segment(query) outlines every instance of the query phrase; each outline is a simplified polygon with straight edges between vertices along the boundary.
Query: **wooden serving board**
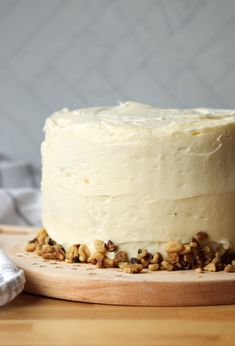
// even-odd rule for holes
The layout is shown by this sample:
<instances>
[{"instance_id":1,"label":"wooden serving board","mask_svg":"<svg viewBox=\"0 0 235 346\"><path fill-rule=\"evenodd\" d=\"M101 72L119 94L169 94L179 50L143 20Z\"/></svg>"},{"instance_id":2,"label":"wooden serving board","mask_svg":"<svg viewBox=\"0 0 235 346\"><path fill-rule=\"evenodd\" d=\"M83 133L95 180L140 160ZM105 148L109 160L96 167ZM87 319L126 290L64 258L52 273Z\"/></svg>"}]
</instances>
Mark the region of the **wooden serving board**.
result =
<instances>
[{"instance_id":1,"label":"wooden serving board","mask_svg":"<svg viewBox=\"0 0 235 346\"><path fill-rule=\"evenodd\" d=\"M205 273L199 274L194 271L176 271L170 272L164 271L150 272L146 270L138 274L129 274L122 272L119 268L105 269L98 269L96 266L88 264L70 264L63 262L51 260L45 260L32 253L27 253L24 249L26 242L34 237L36 229L0 226L0 245L17 266L25 270L26 282L25 291L34 294L62 299L84 302L124 305L155 306L184 306L230 304L235 303L235 273L215 272L217 273Z\"/></svg>"}]
</instances>

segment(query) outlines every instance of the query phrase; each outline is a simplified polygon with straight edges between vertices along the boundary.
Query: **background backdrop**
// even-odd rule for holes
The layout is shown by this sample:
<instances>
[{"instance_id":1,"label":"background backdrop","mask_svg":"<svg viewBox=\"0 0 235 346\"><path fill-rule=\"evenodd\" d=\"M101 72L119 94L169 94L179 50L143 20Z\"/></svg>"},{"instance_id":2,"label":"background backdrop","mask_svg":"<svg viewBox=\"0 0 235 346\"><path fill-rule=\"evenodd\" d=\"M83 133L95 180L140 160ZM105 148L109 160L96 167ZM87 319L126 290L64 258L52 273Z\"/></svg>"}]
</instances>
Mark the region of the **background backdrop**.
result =
<instances>
[{"instance_id":1,"label":"background backdrop","mask_svg":"<svg viewBox=\"0 0 235 346\"><path fill-rule=\"evenodd\" d=\"M63 107L77 108L83 106L112 104L129 99L167 107L185 107L202 106L226 108L235 108L234 92L235 82L235 0L229 0L4 0L0 0L0 153L15 159L29 161L40 167L40 145L44 120L50 113Z\"/></svg>"}]
</instances>

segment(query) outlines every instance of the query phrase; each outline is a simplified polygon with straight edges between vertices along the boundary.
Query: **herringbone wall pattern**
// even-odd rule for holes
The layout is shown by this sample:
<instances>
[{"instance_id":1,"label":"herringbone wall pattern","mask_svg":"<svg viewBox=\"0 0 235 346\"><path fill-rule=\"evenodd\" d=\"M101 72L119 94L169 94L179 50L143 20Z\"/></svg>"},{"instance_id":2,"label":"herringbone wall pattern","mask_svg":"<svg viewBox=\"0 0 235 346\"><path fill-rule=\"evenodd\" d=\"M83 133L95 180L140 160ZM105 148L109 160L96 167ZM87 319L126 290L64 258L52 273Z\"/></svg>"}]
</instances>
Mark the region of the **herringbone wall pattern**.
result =
<instances>
[{"instance_id":1,"label":"herringbone wall pattern","mask_svg":"<svg viewBox=\"0 0 235 346\"><path fill-rule=\"evenodd\" d=\"M179 107L204 106L226 108L235 108L234 92L235 88L235 0L0 0L0 152L11 157L40 164L39 146L42 139L42 129L45 118L52 112L63 107L76 108L83 106L113 104L118 101L130 99L162 106Z\"/></svg>"}]
</instances>

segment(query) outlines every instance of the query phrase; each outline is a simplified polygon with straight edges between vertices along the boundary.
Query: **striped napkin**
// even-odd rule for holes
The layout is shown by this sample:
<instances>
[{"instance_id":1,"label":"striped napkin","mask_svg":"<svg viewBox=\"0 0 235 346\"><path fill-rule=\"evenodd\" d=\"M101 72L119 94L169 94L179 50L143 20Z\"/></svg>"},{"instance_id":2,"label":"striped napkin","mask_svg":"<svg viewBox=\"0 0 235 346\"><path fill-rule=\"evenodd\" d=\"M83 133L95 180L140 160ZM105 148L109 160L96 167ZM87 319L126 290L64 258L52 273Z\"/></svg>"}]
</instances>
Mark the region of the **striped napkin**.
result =
<instances>
[{"instance_id":1,"label":"striped napkin","mask_svg":"<svg viewBox=\"0 0 235 346\"><path fill-rule=\"evenodd\" d=\"M41 204L41 196L39 188L40 176L40 172L28 164L23 162L15 162L10 160L5 156L0 153L0 224L37 226L40 226ZM0 307L15 298L24 288L25 280L23 270L17 268L0 248Z\"/></svg>"}]
</instances>

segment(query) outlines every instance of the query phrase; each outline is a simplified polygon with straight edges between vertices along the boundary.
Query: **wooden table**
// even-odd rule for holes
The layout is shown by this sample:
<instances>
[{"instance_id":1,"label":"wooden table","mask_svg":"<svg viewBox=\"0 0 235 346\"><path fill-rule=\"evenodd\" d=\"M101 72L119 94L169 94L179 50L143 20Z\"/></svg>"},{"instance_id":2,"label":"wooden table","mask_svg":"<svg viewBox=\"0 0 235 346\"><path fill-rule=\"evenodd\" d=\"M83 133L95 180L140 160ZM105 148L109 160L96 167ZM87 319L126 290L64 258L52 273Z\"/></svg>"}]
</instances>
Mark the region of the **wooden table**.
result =
<instances>
[{"instance_id":1,"label":"wooden table","mask_svg":"<svg viewBox=\"0 0 235 346\"><path fill-rule=\"evenodd\" d=\"M139 307L113 306L72 302L35 296L23 293L12 302L0 309L0 345L34 346L49 345L100 345L114 346L121 345L139 345L148 346L153 345L188 346L216 345L231 346L235 345L235 305L202 307Z\"/></svg>"}]
</instances>

